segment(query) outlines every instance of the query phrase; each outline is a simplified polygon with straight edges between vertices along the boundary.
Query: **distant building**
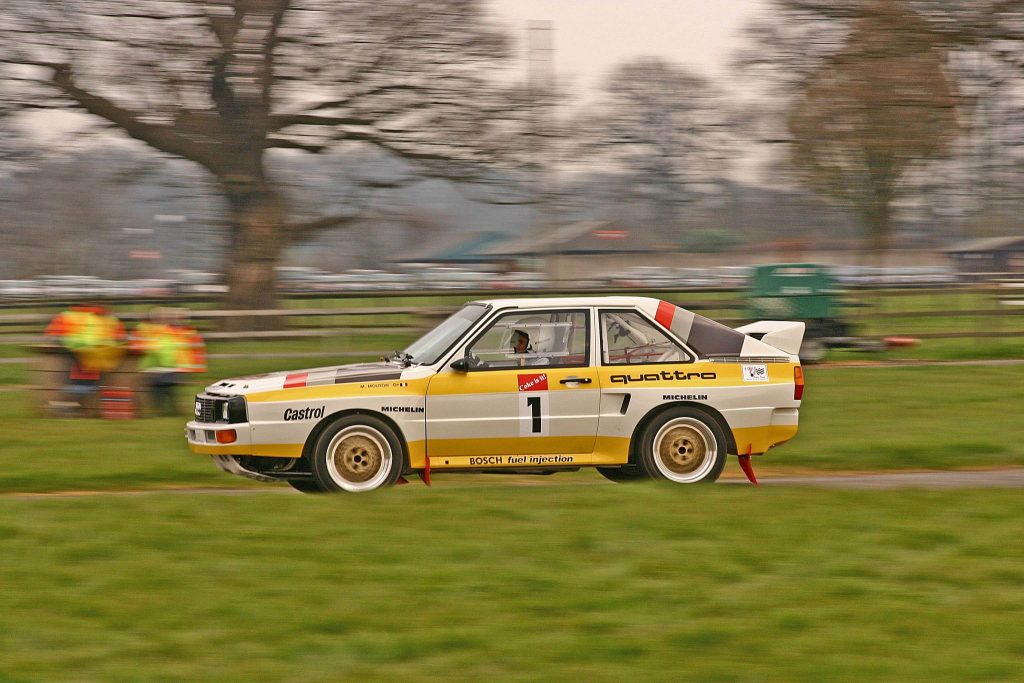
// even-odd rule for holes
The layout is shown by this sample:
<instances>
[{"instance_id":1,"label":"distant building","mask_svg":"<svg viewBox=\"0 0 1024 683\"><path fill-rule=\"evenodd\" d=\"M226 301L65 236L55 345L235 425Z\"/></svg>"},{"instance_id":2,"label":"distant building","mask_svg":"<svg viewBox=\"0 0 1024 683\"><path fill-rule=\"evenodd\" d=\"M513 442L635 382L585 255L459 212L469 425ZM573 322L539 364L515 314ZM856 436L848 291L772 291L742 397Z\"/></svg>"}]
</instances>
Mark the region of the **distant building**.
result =
<instances>
[{"instance_id":1,"label":"distant building","mask_svg":"<svg viewBox=\"0 0 1024 683\"><path fill-rule=\"evenodd\" d=\"M451 231L442 237L419 249L410 250L404 257L394 260L399 263L417 263L443 265L468 265L494 262L493 258L482 253L486 248L509 240L509 236L498 232L488 231L465 232Z\"/></svg>"},{"instance_id":2,"label":"distant building","mask_svg":"<svg viewBox=\"0 0 1024 683\"><path fill-rule=\"evenodd\" d=\"M584 278L609 273L637 263L636 257L643 255L645 264L652 257L674 253L659 247L642 231L603 220L585 220L554 228L538 235L504 234L489 232L453 234L429 248L410 253L399 262L453 265L489 264L493 271L532 270L546 273L555 280Z\"/></svg>"},{"instance_id":3,"label":"distant building","mask_svg":"<svg viewBox=\"0 0 1024 683\"><path fill-rule=\"evenodd\" d=\"M943 250L952 260L957 271L963 275L977 279L989 279L1002 275L1024 275L1024 236L1010 237L987 238L968 241Z\"/></svg>"}]
</instances>

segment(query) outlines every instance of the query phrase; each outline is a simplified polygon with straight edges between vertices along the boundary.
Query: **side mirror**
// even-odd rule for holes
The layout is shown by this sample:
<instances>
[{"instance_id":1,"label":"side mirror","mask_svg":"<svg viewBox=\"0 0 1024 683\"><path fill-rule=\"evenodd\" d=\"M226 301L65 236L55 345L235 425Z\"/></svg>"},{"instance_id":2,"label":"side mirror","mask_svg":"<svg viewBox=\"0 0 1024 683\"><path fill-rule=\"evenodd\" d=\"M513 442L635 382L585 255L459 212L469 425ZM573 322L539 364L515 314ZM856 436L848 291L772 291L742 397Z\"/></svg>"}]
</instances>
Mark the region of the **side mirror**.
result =
<instances>
[{"instance_id":1,"label":"side mirror","mask_svg":"<svg viewBox=\"0 0 1024 683\"><path fill-rule=\"evenodd\" d=\"M463 357L456 360L451 363L450 366L453 370L460 372L467 372L469 369L469 363L467 358Z\"/></svg>"}]
</instances>

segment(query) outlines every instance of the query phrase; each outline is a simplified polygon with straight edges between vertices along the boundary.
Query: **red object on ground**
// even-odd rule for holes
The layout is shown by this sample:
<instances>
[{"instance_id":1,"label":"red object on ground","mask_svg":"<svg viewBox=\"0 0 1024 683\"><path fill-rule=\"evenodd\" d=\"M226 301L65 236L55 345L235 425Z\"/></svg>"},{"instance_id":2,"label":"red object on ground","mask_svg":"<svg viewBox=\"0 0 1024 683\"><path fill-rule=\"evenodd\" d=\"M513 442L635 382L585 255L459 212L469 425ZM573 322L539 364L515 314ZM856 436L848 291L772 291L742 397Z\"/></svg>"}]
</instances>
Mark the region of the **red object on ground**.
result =
<instances>
[{"instance_id":1,"label":"red object on ground","mask_svg":"<svg viewBox=\"0 0 1024 683\"><path fill-rule=\"evenodd\" d=\"M135 411L134 394L129 388L103 388L100 392L101 415L105 419L132 419L136 417Z\"/></svg>"},{"instance_id":2,"label":"red object on ground","mask_svg":"<svg viewBox=\"0 0 1024 683\"><path fill-rule=\"evenodd\" d=\"M919 339L907 337L887 337L883 340L889 348L909 347L918 345L921 341Z\"/></svg>"}]
</instances>

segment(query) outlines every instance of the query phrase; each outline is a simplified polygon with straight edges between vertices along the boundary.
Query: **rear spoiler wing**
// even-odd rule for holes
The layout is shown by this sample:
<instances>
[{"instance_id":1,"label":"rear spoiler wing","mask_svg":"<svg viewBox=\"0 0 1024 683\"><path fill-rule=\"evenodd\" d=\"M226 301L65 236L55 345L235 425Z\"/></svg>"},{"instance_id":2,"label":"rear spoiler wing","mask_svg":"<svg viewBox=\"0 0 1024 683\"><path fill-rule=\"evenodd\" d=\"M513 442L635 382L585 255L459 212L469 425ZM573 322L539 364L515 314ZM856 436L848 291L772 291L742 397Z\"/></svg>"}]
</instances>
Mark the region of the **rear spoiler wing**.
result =
<instances>
[{"instance_id":1,"label":"rear spoiler wing","mask_svg":"<svg viewBox=\"0 0 1024 683\"><path fill-rule=\"evenodd\" d=\"M790 354L798 355L805 331L805 323L797 321L758 321L734 329Z\"/></svg>"}]
</instances>

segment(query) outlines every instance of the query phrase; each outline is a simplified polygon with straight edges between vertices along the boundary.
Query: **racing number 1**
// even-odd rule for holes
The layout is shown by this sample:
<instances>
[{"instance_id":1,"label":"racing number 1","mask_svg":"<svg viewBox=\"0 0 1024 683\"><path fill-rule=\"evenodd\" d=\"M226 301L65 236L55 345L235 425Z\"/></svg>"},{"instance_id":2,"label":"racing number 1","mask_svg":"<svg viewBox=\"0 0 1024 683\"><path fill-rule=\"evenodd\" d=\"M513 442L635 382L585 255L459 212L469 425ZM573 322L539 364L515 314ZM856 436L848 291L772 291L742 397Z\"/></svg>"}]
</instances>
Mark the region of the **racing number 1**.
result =
<instances>
[{"instance_id":1,"label":"racing number 1","mask_svg":"<svg viewBox=\"0 0 1024 683\"><path fill-rule=\"evenodd\" d=\"M532 414L531 433L540 433L542 429L541 408L541 400L540 396L534 396L530 397L527 397L527 405L531 408Z\"/></svg>"},{"instance_id":2,"label":"racing number 1","mask_svg":"<svg viewBox=\"0 0 1024 683\"><path fill-rule=\"evenodd\" d=\"M549 427L549 406L547 392L541 393L520 393L520 436L548 435Z\"/></svg>"}]
</instances>

